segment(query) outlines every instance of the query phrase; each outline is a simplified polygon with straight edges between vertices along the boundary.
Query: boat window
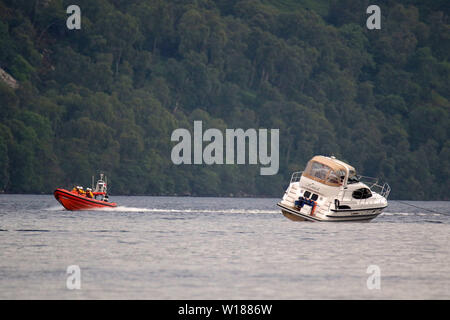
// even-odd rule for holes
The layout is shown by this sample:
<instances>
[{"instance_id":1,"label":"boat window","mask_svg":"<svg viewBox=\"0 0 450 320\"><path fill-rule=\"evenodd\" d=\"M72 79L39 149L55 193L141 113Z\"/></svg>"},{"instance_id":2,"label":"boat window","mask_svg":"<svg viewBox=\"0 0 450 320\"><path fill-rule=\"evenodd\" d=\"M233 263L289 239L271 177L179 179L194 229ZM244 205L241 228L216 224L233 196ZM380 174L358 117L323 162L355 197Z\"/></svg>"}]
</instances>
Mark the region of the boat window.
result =
<instances>
[{"instance_id":1,"label":"boat window","mask_svg":"<svg viewBox=\"0 0 450 320\"><path fill-rule=\"evenodd\" d=\"M338 176L334 171L330 171L329 175L328 176L327 181L334 184L340 184L341 180ZM345 178L345 175L344 176Z\"/></svg>"},{"instance_id":2,"label":"boat window","mask_svg":"<svg viewBox=\"0 0 450 320\"><path fill-rule=\"evenodd\" d=\"M359 178L358 180L357 176L351 176L353 177L349 177L348 182L348 184L357 183L359 182Z\"/></svg>"},{"instance_id":3,"label":"boat window","mask_svg":"<svg viewBox=\"0 0 450 320\"><path fill-rule=\"evenodd\" d=\"M343 170L339 170L338 169L337 174L339 178L341 183L344 181L346 174L347 173Z\"/></svg>"},{"instance_id":4,"label":"boat window","mask_svg":"<svg viewBox=\"0 0 450 320\"><path fill-rule=\"evenodd\" d=\"M371 197L372 195L370 189L366 188L361 188L356 190L355 190L352 195L354 199L366 199Z\"/></svg>"},{"instance_id":5,"label":"boat window","mask_svg":"<svg viewBox=\"0 0 450 320\"><path fill-rule=\"evenodd\" d=\"M316 180L329 185L338 186L342 184L343 180L341 180L341 173L345 178L345 172L339 172L343 170L337 172L333 171L330 167L322 163L314 161L310 161L307 166L305 170L304 174L315 179Z\"/></svg>"},{"instance_id":6,"label":"boat window","mask_svg":"<svg viewBox=\"0 0 450 320\"><path fill-rule=\"evenodd\" d=\"M317 162L313 162L311 167L310 174L310 175L320 179L323 180L325 180L328 172L330 169L329 167L323 164Z\"/></svg>"}]
</instances>

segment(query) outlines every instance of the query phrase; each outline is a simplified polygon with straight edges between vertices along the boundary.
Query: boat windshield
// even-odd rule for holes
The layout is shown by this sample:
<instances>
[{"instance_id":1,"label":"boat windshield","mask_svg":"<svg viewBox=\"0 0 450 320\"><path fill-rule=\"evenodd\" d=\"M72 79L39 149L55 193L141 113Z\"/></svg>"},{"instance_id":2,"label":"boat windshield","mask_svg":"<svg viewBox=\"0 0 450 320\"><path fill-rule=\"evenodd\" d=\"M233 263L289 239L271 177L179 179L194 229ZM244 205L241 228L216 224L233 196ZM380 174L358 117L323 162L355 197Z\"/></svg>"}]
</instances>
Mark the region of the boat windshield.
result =
<instances>
[{"instance_id":1,"label":"boat windshield","mask_svg":"<svg viewBox=\"0 0 450 320\"><path fill-rule=\"evenodd\" d=\"M345 177L345 171L341 170L334 170L330 167L325 164L315 161L309 161L303 174L307 177L322 183L332 186L341 186Z\"/></svg>"},{"instance_id":2,"label":"boat windshield","mask_svg":"<svg viewBox=\"0 0 450 320\"><path fill-rule=\"evenodd\" d=\"M349 184L354 183L360 182L359 181L359 179L357 175L356 174L355 170L350 170L349 175L348 182Z\"/></svg>"}]
</instances>

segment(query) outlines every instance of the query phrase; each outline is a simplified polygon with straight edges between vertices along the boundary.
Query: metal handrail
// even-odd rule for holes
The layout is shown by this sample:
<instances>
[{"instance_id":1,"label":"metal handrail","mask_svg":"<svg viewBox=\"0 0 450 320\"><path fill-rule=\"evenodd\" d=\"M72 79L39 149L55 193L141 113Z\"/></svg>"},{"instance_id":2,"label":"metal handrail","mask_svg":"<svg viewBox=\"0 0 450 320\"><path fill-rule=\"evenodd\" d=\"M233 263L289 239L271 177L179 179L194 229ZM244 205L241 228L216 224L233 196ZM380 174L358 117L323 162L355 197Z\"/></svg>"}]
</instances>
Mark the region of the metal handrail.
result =
<instances>
[{"instance_id":1,"label":"metal handrail","mask_svg":"<svg viewBox=\"0 0 450 320\"><path fill-rule=\"evenodd\" d=\"M378 178L369 177L365 176L357 176L359 182L364 184L368 186L368 187L371 191L380 195L386 199L386 201L391 191L391 186L387 183L382 184L380 183ZM350 191L345 189L340 192L339 197L343 201L345 197ZM368 198L364 199L360 199L360 202L366 202Z\"/></svg>"},{"instance_id":2,"label":"metal handrail","mask_svg":"<svg viewBox=\"0 0 450 320\"><path fill-rule=\"evenodd\" d=\"M391 191L391 188L389 184L388 183L384 183L380 192L381 195L387 199Z\"/></svg>"},{"instance_id":3,"label":"metal handrail","mask_svg":"<svg viewBox=\"0 0 450 320\"><path fill-rule=\"evenodd\" d=\"M377 178L365 176L357 175L359 181L368 185L370 190L379 194L385 198L387 199L390 193L391 189L391 188L388 183L383 183L382 185L380 181L379 183L379 178Z\"/></svg>"},{"instance_id":4,"label":"metal handrail","mask_svg":"<svg viewBox=\"0 0 450 320\"><path fill-rule=\"evenodd\" d=\"M357 180L368 185L370 184L373 185L377 184L379 179L377 178L367 176L357 175Z\"/></svg>"},{"instance_id":5,"label":"metal handrail","mask_svg":"<svg viewBox=\"0 0 450 320\"><path fill-rule=\"evenodd\" d=\"M366 184L372 192L375 192L387 199L391 191L391 187L388 183L384 183L384 184L379 183L379 178L358 175L358 181L359 181ZM300 181L303 171L297 171L299 172L294 172L291 176L290 184L291 183L292 183ZM346 190L345 189L342 194L342 200L346 194Z\"/></svg>"},{"instance_id":6,"label":"metal handrail","mask_svg":"<svg viewBox=\"0 0 450 320\"><path fill-rule=\"evenodd\" d=\"M300 172L294 172L291 177L290 183L296 182L300 181L303 171L298 171Z\"/></svg>"},{"instance_id":7,"label":"metal handrail","mask_svg":"<svg viewBox=\"0 0 450 320\"><path fill-rule=\"evenodd\" d=\"M384 183L383 185L379 184L374 184L369 187L371 191L375 192L387 199L391 190L391 189L388 183Z\"/></svg>"}]
</instances>

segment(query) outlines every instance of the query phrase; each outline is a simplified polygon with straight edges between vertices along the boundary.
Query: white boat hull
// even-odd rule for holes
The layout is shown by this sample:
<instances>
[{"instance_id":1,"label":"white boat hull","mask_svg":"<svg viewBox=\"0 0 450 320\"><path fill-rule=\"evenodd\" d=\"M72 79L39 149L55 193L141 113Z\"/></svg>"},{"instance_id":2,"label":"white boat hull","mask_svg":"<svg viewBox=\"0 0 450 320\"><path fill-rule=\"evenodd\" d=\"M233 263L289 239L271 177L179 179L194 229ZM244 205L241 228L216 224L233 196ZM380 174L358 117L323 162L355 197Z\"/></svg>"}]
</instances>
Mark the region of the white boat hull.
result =
<instances>
[{"instance_id":1,"label":"white boat hull","mask_svg":"<svg viewBox=\"0 0 450 320\"><path fill-rule=\"evenodd\" d=\"M298 209L294 207L287 206L281 203L276 204L281 208L283 215L288 218L295 221L316 221L337 222L360 221L369 221L377 217L382 211L386 206L382 207L352 210L337 210L339 211L331 210L326 213L315 214L311 215L310 213Z\"/></svg>"}]
</instances>

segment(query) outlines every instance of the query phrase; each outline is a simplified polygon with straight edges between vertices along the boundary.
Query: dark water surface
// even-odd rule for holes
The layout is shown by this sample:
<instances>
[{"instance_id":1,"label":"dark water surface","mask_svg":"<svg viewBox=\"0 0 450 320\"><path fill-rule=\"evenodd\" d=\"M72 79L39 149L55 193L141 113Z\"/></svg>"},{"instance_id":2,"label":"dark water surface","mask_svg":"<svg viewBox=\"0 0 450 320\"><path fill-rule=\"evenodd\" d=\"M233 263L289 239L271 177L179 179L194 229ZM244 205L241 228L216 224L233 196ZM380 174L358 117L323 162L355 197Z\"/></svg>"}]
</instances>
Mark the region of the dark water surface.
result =
<instances>
[{"instance_id":1,"label":"dark water surface","mask_svg":"<svg viewBox=\"0 0 450 320\"><path fill-rule=\"evenodd\" d=\"M121 206L111 210L72 212L64 210L51 195L0 195L0 299L450 299L450 202L402 202L391 201L385 213L369 223L327 223L293 222L283 217L275 205L279 199L232 198L146 197L110 197ZM81 290L70 290L66 288L67 268L71 265L79 265L81 272ZM367 267L377 265L380 271L380 289L369 289Z\"/></svg>"}]
</instances>

